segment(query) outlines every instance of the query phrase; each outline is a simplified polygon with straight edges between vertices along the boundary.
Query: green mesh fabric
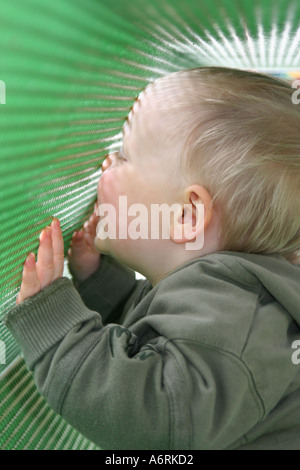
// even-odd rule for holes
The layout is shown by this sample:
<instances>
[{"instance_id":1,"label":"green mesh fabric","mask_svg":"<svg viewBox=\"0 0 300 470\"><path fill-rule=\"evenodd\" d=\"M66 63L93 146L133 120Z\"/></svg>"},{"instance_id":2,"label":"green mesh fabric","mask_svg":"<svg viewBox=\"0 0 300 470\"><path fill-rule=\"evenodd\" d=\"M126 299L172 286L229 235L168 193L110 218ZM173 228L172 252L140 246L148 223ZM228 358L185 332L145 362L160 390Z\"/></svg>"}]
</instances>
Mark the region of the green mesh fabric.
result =
<instances>
[{"instance_id":1,"label":"green mesh fabric","mask_svg":"<svg viewBox=\"0 0 300 470\"><path fill-rule=\"evenodd\" d=\"M300 78L299 33L300 4L289 0L265 1L231 0L108 0L11 0L1 4L0 25L0 284L1 319L14 304L21 280L23 262L28 252L37 251L39 232L56 216L61 220L66 252L73 232L80 227L92 211L103 157L111 150L119 146L121 127L137 95L151 81L160 76L180 69L208 65L216 65L261 70L293 79ZM0 449L97 449L50 409L36 390L31 375L27 370L17 345L1 321L0 333Z\"/></svg>"}]
</instances>

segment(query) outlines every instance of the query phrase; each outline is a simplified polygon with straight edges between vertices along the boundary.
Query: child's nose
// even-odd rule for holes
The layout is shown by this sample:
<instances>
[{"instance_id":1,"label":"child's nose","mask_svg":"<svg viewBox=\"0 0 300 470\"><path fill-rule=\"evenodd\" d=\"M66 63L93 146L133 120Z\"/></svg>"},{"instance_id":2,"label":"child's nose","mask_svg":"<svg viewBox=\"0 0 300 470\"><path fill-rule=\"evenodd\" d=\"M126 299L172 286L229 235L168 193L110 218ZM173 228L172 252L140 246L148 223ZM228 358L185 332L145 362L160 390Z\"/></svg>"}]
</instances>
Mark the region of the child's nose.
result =
<instances>
[{"instance_id":1,"label":"child's nose","mask_svg":"<svg viewBox=\"0 0 300 470\"><path fill-rule=\"evenodd\" d=\"M101 166L102 170L103 171L104 171L112 165L114 158L114 154L108 154L104 161L103 161Z\"/></svg>"}]
</instances>

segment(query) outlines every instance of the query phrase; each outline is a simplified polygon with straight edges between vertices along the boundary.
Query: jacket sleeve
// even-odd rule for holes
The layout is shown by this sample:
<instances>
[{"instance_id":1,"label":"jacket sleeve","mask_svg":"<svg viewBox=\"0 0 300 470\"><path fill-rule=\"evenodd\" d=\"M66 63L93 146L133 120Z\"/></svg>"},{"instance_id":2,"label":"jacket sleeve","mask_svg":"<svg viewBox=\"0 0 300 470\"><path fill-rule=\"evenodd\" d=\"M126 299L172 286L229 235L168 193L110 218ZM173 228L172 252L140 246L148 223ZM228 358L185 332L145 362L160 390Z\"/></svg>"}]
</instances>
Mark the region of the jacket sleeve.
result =
<instances>
[{"instance_id":1,"label":"jacket sleeve","mask_svg":"<svg viewBox=\"0 0 300 470\"><path fill-rule=\"evenodd\" d=\"M83 434L103 449L189 449L224 449L240 439L261 417L261 411L252 382L251 375L238 359L229 354L222 354L219 349L190 338L170 337L171 325L178 325L178 331L184 330L185 321L183 309L188 305L183 295L176 290L167 292L174 299L173 304L160 300L151 304L152 314L127 327L111 323L104 326L101 315L87 308L70 280L62 277L44 289L35 296L14 309L8 316L6 323L21 346L28 368L33 371L36 384L52 408ZM183 313L180 322L177 310Z\"/></svg>"},{"instance_id":2,"label":"jacket sleeve","mask_svg":"<svg viewBox=\"0 0 300 470\"><path fill-rule=\"evenodd\" d=\"M100 313L91 310L86 307L70 279L60 278L10 311L5 320L6 325L11 331L21 347L28 369L33 371L34 379L38 389L53 409L84 435L103 449L138 449L149 443L150 448L169 448L166 440L169 410L168 401L163 382L164 357L158 353L153 355L143 353L138 357L139 349L138 338L124 327L111 323L104 327Z\"/></svg>"},{"instance_id":3,"label":"jacket sleeve","mask_svg":"<svg viewBox=\"0 0 300 470\"><path fill-rule=\"evenodd\" d=\"M97 271L92 274L88 279L80 283L73 276L73 283L80 295L85 305L92 310L101 313L103 323L114 322L119 322L120 317L124 314L124 310L131 302L142 281L136 280L134 271L122 265L109 255L101 255L100 265Z\"/></svg>"}]
</instances>

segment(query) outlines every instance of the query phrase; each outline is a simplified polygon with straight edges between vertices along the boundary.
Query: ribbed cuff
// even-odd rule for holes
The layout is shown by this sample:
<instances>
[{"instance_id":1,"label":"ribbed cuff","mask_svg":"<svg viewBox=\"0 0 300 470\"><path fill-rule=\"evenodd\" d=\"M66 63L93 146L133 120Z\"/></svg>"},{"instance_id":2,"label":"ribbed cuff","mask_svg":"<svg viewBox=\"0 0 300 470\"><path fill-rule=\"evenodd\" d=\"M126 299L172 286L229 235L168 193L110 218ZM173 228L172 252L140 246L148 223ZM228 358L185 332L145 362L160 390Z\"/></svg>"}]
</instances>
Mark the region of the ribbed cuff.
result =
<instances>
[{"instance_id":1,"label":"ribbed cuff","mask_svg":"<svg viewBox=\"0 0 300 470\"><path fill-rule=\"evenodd\" d=\"M70 279L64 277L58 279L46 287L36 294L15 307L5 316L4 322L22 349L28 367L31 369L35 362L53 346L64 337L66 333L76 325L89 320L93 319L101 324L101 318L98 313L90 310L85 306L79 294Z\"/></svg>"}]
</instances>

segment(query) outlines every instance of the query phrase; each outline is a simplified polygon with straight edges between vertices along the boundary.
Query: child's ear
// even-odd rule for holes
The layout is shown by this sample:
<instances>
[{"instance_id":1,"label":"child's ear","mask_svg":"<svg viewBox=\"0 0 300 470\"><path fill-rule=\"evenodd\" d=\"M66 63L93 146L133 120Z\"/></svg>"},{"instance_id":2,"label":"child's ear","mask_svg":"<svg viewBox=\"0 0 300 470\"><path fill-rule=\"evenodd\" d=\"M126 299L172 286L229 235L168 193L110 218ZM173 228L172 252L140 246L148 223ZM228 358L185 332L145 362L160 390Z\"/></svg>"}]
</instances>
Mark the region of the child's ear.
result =
<instances>
[{"instance_id":1,"label":"child's ear","mask_svg":"<svg viewBox=\"0 0 300 470\"><path fill-rule=\"evenodd\" d=\"M201 239L204 240L204 231L210 222L212 215L211 198L205 187L198 185L192 185L185 190L184 196L181 204L178 205L178 208L171 223L170 236L173 242L179 244L193 242Z\"/></svg>"}]
</instances>

